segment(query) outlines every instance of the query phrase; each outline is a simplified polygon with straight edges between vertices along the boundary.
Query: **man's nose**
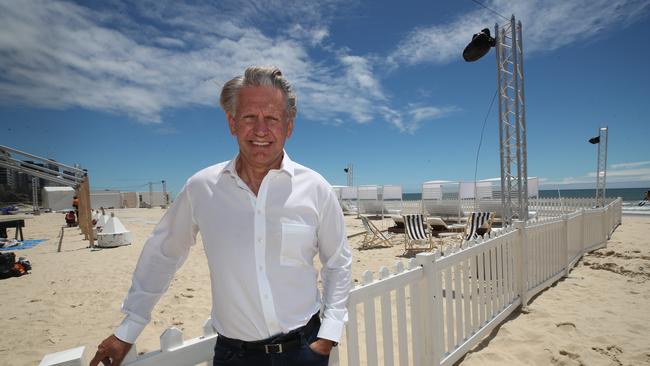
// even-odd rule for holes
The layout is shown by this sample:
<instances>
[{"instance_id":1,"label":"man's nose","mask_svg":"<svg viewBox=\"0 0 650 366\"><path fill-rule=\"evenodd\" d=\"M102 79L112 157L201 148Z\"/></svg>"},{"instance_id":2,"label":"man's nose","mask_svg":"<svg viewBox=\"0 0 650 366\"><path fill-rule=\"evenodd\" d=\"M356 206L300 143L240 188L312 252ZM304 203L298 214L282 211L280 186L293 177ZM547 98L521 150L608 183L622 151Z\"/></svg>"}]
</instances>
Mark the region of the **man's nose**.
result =
<instances>
[{"instance_id":1,"label":"man's nose","mask_svg":"<svg viewBox=\"0 0 650 366\"><path fill-rule=\"evenodd\" d=\"M268 127L268 123L265 118L265 116L261 113L259 113L257 117L256 121L254 125L254 132L257 134L264 134L268 133L269 129Z\"/></svg>"}]
</instances>

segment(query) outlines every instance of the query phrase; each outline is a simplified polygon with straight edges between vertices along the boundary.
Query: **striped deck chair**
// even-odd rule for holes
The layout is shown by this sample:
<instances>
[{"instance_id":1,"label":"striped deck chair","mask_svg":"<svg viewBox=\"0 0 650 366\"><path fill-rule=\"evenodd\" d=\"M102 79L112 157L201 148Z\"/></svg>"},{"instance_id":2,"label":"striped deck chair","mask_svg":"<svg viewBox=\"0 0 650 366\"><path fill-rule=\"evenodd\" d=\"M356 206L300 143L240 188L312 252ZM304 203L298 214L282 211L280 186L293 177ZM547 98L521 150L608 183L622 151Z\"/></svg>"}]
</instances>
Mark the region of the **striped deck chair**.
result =
<instances>
[{"instance_id":1,"label":"striped deck chair","mask_svg":"<svg viewBox=\"0 0 650 366\"><path fill-rule=\"evenodd\" d=\"M490 232L493 221L496 216L494 212L473 212L469 215L466 227L465 233L462 238L466 241L476 239L479 235L482 236Z\"/></svg>"},{"instance_id":2,"label":"striped deck chair","mask_svg":"<svg viewBox=\"0 0 650 366\"><path fill-rule=\"evenodd\" d=\"M433 237L428 234L423 214L404 214L403 217L405 229L405 256L419 252L429 251L433 249L434 245Z\"/></svg>"},{"instance_id":3,"label":"striped deck chair","mask_svg":"<svg viewBox=\"0 0 650 366\"><path fill-rule=\"evenodd\" d=\"M360 217L363 225L366 231L363 238L359 249L367 249L383 247L390 247L392 244L387 236L382 232L365 216L361 215Z\"/></svg>"}]
</instances>

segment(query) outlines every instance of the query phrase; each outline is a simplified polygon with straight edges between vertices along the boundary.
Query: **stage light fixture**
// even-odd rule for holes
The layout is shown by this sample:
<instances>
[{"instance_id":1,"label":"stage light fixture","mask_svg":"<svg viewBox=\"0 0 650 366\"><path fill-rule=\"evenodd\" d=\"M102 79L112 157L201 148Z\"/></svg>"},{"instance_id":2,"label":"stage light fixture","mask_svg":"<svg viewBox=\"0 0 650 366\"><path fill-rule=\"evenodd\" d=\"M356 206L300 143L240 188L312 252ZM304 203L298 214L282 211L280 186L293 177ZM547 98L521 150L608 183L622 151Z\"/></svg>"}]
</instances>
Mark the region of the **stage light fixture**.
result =
<instances>
[{"instance_id":1,"label":"stage light fixture","mask_svg":"<svg viewBox=\"0 0 650 366\"><path fill-rule=\"evenodd\" d=\"M491 48L496 46L496 42L495 38L491 37L490 31L487 27L478 33L473 35L472 40L465 48L463 52L463 57L465 61L470 62L476 61L485 55Z\"/></svg>"}]
</instances>

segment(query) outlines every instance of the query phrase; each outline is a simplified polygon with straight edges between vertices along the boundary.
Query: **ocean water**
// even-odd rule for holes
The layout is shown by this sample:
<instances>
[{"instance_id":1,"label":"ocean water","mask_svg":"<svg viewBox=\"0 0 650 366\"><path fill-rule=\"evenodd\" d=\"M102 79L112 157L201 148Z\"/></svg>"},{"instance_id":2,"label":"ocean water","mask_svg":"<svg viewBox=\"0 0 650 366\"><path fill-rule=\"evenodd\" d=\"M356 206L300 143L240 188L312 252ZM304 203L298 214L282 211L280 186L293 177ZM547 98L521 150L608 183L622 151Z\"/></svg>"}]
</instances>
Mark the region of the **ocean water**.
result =
<instances>
[{"instance_id":1,"label":"ocean water","mask_svg":"<svg viewBox=\"0 0 650 366\"><path fill-rule=\"evenodd\" d=\"M650 201L643 206L637 204L643 200L646 191L650 190L650 187L646 188L614 188L606 190L606 197L621 197L623 200L623 211L633 211L641 213L646 213L650 214ZM595 197L596 193L595 189L561 189L559 190L540 190L539 194L541 198L555 198L559 197L572 198L586 198ZM421 200L421 193L403 193L403 200Z\"/></svg>"},{"instance_id":2,"label":"ocean water","mask_svg":"<svg viewBox=\"0 0 650 366\"><path fill-rule=\"evenodd\" d=\"M541 198L555 198L559 197L574 198L584 198L595 197L596 193L595 189L561 189L559 190L540 190L539 194ZM646 191L650 189L650 188L617 188L607 189L606 194L607 197L622 197L624 202L634 202L636 203L642 200ZM421 200L421 193L403 193L403 200Z\"/></svg>"}]
</instances>

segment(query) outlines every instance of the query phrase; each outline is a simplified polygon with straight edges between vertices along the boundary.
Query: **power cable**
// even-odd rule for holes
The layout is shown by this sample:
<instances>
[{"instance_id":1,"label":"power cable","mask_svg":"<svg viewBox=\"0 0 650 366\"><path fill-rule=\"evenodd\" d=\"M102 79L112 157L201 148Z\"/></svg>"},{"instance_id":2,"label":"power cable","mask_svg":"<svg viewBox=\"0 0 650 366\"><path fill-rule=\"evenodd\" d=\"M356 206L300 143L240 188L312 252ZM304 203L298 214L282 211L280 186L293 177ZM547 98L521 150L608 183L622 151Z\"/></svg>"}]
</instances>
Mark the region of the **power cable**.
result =
<instances>
[{"instance_id":1,"label":"power cable","mask_svg":"<svg viewBox=\"0 0 650 366\"><path fill-rule=\"evenodd\" d=\"M479 143L477 150L475 163L474 182L474 199L476 203L477 195L476 189L478 163L480 152L481 147L484 134L485 127L493 106L493 104L497 95L498 89L496 89L491 101L489 108L485 116L481 132Z\"/></svg>"},{"instance_id":2,"label":"power cable","mask_svg":"<svg viewBox=\"0 0 650 366\"><path fill-rule=\"evenodd\" d=\"M477 4L495 14L499 16L504 19L504 20L509 21L509 19L498 12L490 8L476 0L470 0Z\"/></svg>"}]
</instances>

